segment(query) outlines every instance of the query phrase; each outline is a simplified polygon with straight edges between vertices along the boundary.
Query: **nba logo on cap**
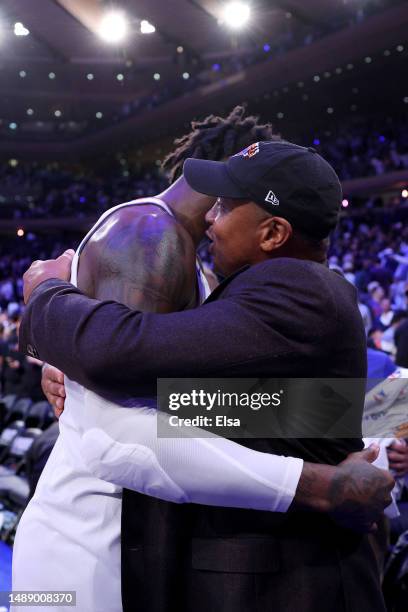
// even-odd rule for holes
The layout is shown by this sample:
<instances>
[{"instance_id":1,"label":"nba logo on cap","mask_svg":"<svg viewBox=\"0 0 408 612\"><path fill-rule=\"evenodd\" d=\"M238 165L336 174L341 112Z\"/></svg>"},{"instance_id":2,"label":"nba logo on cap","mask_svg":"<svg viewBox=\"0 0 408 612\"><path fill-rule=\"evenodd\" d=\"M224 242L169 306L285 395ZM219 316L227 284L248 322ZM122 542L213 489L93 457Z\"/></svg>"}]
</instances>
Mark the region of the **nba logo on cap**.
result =
<instances>
[{"instance_id":1,"label":"nba logo on cap","mask_svg":"<svg viewBox=\"0 0 408 612\"><path fill-rule=\"evenodd\" d=\"M273 191L269 191L265 199L265 202L276 206L279 205L279 200L276 196Z\"/></svg>"},{"instance_id":2,"label":"nba logo on cap","mask_svg":"<svg viewBox=\"0 0 408 612\"><path fill-rule=\"evenodd\" d=\"M253 157L259 153L259 142L251 145L239 153L237 154L249 159Z\"/></svg>"}]
</instances>

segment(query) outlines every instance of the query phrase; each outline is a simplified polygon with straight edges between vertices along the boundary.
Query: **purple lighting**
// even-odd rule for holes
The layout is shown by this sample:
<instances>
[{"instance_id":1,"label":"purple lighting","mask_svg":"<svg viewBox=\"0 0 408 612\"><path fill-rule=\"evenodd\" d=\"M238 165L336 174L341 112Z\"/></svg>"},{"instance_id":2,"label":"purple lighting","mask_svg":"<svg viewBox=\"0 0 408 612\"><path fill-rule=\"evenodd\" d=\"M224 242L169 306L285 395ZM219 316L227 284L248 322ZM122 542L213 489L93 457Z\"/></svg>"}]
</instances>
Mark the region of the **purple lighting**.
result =
<instances>
[{"instance_id":1,"label":"purple lighting","mask_svg":"<svg viewBox=\"0 0 408 612\"><path fill-rule=\"evenodd\" d=\"M220 71L221 67L220 64L216 63L214 65L213 63L212 70L217 72Z\"/></svg>"},{"instance_id":2,"label":"purple lighting","mask_svg":"<svg viewBox=\"0 0 408 612\"><path fill-rule=\"evenodd\" d=\"M263 49L265 52L269 52L271 48L269 44L265 43L267 44L264 44Z\"/></svg>"},{"instance_id":3,"label":"purple lighting","mask_svg":"<svg viewBox=\"0 0 408 612\"><path fill-rule=\"evenodd\" d=\"M385 136L381 135L378 138L379 142L385 142L386 140Z\"/></svg>"},{"instance_id":4,"label":"purple lighting","mask_svg":"<svg viewBox=\"0 0 408 612\"><path fill-rule=\"evenodd\" d=\"M316 137L313 141L313 144L316 145L320 145L320 140L317 138Z\"/></svg>"}]
</instances>

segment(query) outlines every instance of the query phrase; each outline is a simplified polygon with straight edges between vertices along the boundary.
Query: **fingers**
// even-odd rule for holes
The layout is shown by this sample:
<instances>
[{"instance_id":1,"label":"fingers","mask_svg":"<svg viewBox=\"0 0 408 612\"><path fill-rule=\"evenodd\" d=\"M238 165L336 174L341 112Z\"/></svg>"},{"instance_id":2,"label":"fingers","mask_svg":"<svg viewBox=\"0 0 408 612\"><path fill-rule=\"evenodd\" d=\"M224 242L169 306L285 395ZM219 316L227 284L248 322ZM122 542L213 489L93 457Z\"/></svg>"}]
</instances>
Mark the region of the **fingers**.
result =
<instances>
[{"instance_id":1,"label":"fingers","mask_svg":"<svg viewBox=\"0 0 408 612\"><path fill-rule=\"evenodd\" d=\"M368 448L363 450L362 453L362 458L370 463L373 463L378 457L380 452L380 448L379 444L371 443Z\"/></svg>"},{"instance_id":2,"label":"fingers","mask_svg":"<svg viewBox=\"0 0 408 612\"><path fill-rule=\"evenodd\" d=\"M402 456L408 455L408 447L406 442L405 439L396 439L391 443L389 447L387 447L387 452L390 457L391 452L393 452L397 453Z\"/></svg>"},{"instance_id":3,"label":"fingers","mask_svg":"<svg viewBox=\"0 0 408 612\"><path fill-rule=\"evenodd\" d=\"M390 469L392 469L396 476L397 477L401 477L405 476L408 472L408 465L404 460L403 462L399 461L393 461L391 462L390 463Z\"/></svg>"},{"instance_id":4,"label":"fingers","mask_svg":"<svg viewBox=\"0 0 408 612\"><path fill-rule=\"evenodd\" d=\"M69 249L63 252L57 259L62 261L65 260L68 262L66 263L70 265L75 254L75 252L73 249Z\"/></svg>"},{"instance_id":5,"label":"fingers","mask_svg":"<svg viewBox=\"0 0 408 612\"><path fill-rule=\"evenodd\" d=\"M64 404L65 400L62 398L56 398L52 403L54 411L54 414L57 419L59 419L64 410Z\"/></svg>"},{"instance_id":6,"label":"fingers","mask_svg":"<svg viewBox=\"0 0 408 612\"><path fill-rule=\"evenodd\" d=\"M405 439L399 439L393 441L387 449L388 458L390 467L395 473L396 477L401 477L405 476L408 472L408 447Z\"/></svg>"},{"instance_id":7,"label":"fingers","mask_svg":"<svg viewBox=\"0 0 408 612\"><path fill-rule=\"evenodd\" d=\"M57 383L48 383L42 388L49 402L54 406L59 405L62 409L64 404L65 396L65 390L64 386L60 385Z\"/></svg>"},{"instance_id":8,"label":"fingers","mask_svg":"<svg viewBox=\"0 0 408 612\"><path fill-rule=\"evenodd\" d=\"M61 396L61 397L65 397L64 375L61 371L54 367L49 365L46 365L43 370L41 383L45 393L49 393Z\"/></svg>"},{"instance_id":9,"label":"fingers","mask_svg":"<svg viewBox=\"0 0 408 612\"><path fill-rule=\"evenodd\" d=\"M57 259L53 259L44 261L39 260L35 261L25 273L23 277L24 285L23 290L25 303L27 304L30 297L35 288L44 281L53 278L69 281L72 262L75 253L73 249L68 249L61 255Z\"/></svg>"},{"instance_id":10,"label":"fingers","mask_svg":"<svg viewBox=\"0 0 408 612\"><path fill-rule=\"evenodd\" d=\"M388 451L388 458L390 462L400 462L404 460L405 458L405 453L398 452L394 451Z\"/></svg>"},{"instance_id":11,"label":"fingers","mask_svg":"<svg viewBox=\"0 0 408 612\"><path fill-rule=\"evenodd\" d=\"M389 494L391 493L395 486L395 480L392 475L388 470L378 470L383 473L384 481L384 485L385 491ZM391 503L391 499L390 497L390 502L388 503Z\"/></svg>"},{"instance_id":12,"label":"fingers","mask_svg":"<svg viewBox=\"0 0 408 612\"><path fill-rule=\"evenodd\" d=\"M62 372L56 368L53 367L53 372L54 380L61 385L64 385L64 376L63 372ZM64 393L64 398L65 396L65 391Z\"/></svg>"},{"instance_id":13,"label":"fingers","mask_svg":"<svg viewBox=\"0 0 408 612\"><path fill-rule=\"evenodd\" d=\"M54 407L54 414L57 419L59 419L62 413L63 413L63 409L60 409L56 407L55 409Z\"/></svg>"},{"instance_id":14,"label":"fingers","mask_svg":"<svg viewBox=\"0 0 408 612\"><path fill-rule=\"evenodd\" d=\"M51 405L53 406L55 415L59 418L60 415L64 409L65 395L64 376L62 372L56 368L47 364L44 368L41 383L43 391Z\"/></svg>"},{"instance_id":15,"label":"fingers","mask_svg":"<svg viewBox=\"0 0 408 612\"><path fill-rule=\"evenodd\" d=\"M55 367L48 364L46 364L43 369L43 379L45 379L53 382L57 382L61 384L64 384L64 374L60 370Z\"/></svg>"},{"instance_id":16,"label":"fingers","mask_svg":"<svg viewBox=\"0 0 408 612\"><path fill-rule=\"evenodd\" d=\"M373 463L378 457L380 450L379 444L371 443L370 446L359 452L352 453L347 456L346 462L365 461L369 463Z\"/></svg>"},{"instance_id":17,"label":"fingers","mask_svg":"<svg viewBox=\"0 0 408 612\"><path fill-rule=\"evenodd\" d=\"M59 384L61 383L48 382L47 387L47 393L52 396L55 396L55 398L65 398L66 394L65 393L65 389L64 385Z\"/></svg>"}]
</instances>

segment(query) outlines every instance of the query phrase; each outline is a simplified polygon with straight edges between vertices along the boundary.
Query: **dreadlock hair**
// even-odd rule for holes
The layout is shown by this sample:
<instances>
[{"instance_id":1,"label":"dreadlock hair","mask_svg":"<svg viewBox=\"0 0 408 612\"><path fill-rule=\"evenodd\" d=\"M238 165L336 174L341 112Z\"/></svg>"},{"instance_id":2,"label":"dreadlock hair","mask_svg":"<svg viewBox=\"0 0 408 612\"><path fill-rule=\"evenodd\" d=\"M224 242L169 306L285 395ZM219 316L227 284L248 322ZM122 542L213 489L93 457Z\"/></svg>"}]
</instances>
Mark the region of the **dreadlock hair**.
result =
<instances>
[{"instance_id":1,"label":"dreadlock hair","mask_svg":"<svg viewBox=\"0 0 408 612\"><path fill-rule=\"evenodd\" d=\"M171 183L181 176L185 159L190 158L197 158L218 161L235 154L255 142L271 140L280 140L280 136L273 134L272 124L258 125L258 117L252 116L244 117L246 108L240 105L234 108L226 118L210 115L201 121L193 121L191 125L192 129L189 133L173 141L177 148L166 157L162 165L163 170L168 172Z\"/></svg>"}]
</instances>

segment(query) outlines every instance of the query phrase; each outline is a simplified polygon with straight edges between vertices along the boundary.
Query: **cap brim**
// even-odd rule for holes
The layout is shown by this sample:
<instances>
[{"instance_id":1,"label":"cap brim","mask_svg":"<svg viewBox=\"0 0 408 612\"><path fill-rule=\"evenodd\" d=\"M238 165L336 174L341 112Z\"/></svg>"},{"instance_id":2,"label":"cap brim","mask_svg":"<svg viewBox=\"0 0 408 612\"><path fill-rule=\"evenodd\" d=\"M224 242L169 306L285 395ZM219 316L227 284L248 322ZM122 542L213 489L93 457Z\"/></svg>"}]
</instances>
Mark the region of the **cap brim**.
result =
<instances>
[{"instance_id":1,"label":"cap brim","mask_svg":"<svg viewBox=\"0 0 408 612\"><path fill-rule=\"evenodd\" d=\"M225 163L221 162L190 158L185 161L183 169L184 177L190 187L199 193L216 197L222 197L236 199L243 199L249 196L231 179Z\"/></svg>"}]
</instances>

